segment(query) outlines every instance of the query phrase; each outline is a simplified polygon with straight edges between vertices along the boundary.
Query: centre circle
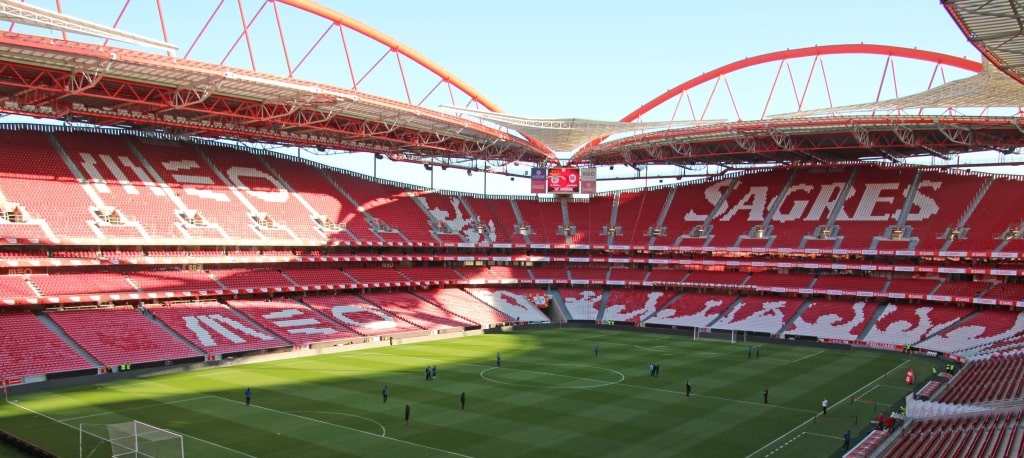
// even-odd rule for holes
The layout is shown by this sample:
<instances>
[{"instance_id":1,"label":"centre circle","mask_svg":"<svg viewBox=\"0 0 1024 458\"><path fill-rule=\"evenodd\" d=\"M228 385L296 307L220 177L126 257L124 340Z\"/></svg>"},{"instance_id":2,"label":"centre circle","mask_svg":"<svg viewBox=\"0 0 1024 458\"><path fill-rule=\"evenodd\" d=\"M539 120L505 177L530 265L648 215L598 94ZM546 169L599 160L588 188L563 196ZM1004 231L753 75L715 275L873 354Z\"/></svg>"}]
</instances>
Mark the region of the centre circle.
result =
<instances>
[{"instance_id":1,"label":"centre circle","mask_svg":"<svg viewBox=\"0 0 1024 458\"><path fill-rule=\"evenodd\" d=\"M625 378L624 374L618 371L600 367L581 365L563 364L540 368L528 369L521 369L506 367L494 367L482 370L479 375L484 379L499 384L532 388L550 388L581 389L596 388L621 383Z\"/></svg>"}]
</instances>

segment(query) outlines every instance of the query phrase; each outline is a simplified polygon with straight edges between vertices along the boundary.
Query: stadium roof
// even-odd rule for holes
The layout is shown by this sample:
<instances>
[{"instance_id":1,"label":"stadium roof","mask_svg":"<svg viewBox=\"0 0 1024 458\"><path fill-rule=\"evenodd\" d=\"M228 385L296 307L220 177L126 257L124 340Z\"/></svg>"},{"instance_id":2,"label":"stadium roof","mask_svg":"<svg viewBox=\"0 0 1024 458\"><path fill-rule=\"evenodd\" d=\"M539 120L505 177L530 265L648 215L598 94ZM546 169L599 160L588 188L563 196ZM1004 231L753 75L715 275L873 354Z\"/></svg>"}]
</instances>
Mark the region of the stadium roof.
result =
<instances>
[{"instance_id":1,"label":"stadium roof","mask_svg":"<svg viewBox=\"0 0 1024 458\"><path fill-rule=\"evenodd\" d=\"M1024 5L1018 0L942 0L946 9L971 43L977 48L999 69L1018 81L1024 83L1024 19L1022 19L1022 9Z\"/></svg>"},{"instance_id":2,"label":"stadium roof","mask_svg":"<svg viewBox=\"0 0 1024 458\"><path fill-rule=\"evenodd\" d=\"M955 80L917 94L882 101L811 110L771 116L775 118L806 117L826 115L855 114L907 114L929 110L934 112L936 109L949 115L956 115L957 111L966 108L985 108L990 111L1001 108L1020 112L1020 107L1024 107L1024 85L1004 74L993 69L991 64L983 62L982 71L975 75L959 80Z\"/></svg>"},{"instance_id":3,"label":"stadium roof","mask_svg":"<svg viewBox=\"0 0 1024 458\"><path fill-rule=\"evenodd\" d=\"M445 106L446 109L473 116L505 127L535 139L557 152L571 152L591 141L615 134L626 133L638 133L654 130L663 130L670 127L682 127L723 122L719 120L647 122L614 122L575 118L543 119L523 117L503 113L499 113L449 106Z\"/></svg>"}]
</instances>

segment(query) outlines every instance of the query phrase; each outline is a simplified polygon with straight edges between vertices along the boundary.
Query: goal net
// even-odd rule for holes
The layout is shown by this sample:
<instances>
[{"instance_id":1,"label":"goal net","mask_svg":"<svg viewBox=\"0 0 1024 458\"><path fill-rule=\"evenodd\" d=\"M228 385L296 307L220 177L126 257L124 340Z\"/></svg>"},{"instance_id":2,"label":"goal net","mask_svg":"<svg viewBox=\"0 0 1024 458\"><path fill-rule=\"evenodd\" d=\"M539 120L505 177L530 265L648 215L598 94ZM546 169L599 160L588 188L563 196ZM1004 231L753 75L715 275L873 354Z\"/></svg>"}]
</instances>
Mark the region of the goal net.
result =
<instances>
[{"instance_id":1,"label":"goal net","mask_svg":"<svg viewBox=\"0 0 1024 458\"><path fill-rule=\"evenodd\" d=\"M80 457L145 458L160 458L175 457L180 458L184 456L184 443L181 435L168 430L155 427L139 421L131 421L122 423L99 425L80 425L79 431Z\"/></svg>"}]
</instances>

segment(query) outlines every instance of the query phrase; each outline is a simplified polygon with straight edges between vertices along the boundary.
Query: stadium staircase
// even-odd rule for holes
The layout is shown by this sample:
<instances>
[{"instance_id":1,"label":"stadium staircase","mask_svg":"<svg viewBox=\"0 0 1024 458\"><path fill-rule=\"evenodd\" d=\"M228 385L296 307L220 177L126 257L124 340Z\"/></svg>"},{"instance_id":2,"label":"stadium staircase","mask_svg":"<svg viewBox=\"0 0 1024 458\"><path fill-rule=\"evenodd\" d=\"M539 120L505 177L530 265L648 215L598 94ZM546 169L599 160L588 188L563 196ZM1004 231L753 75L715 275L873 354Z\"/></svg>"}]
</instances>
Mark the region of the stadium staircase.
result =
<instances>
[{"instance_id":1,"label":"stadium staircase","mask_svg":"<svg viewBox=\"0 0 1024 458\"><path fill-rule=\"evenodd\" d=\"M878 319L883 313L885 309L884 304L886 303L883 301L876 309L866 324L861 332L858 336L858 340L864 341L874 326Z\"/></svg>"},{"instance_id":2,"label":"stadium staircase","mask_svg":"<svg viewBox=\"0 0 1024 458\"><path fill-rule=\"evenodd\" d=\"M608 298L609 294L607 290L603 290L601 294L601 298L599 302L599 306L598 311L597 318L599 321L604 320L604 316L605 312L608 302Z\"/></svg>"},{"instance_id":3,"label":"stadium staircase","mask_svg":"<svg viewBox=\"0 0 1024 458\"><path fill-rule=\"evenodd\" d=\"M782 204L784 199L779 198L774 201L766 213L766 218L762 221L761 226L764 230L764 236L766 239L763 247L767 248L772 246L776 238L773 232L775 228L772 222ZM797 176L797 169L790 172L778 196L787 196Z\"/></svg>"},{"instance_id":4,"label":"stadium staircase","mask_svg":"<svg viewBox=\"0 0 1024 458\"><path fill-rule=\"evenodd\" d=\"M802 314L814 301L812 298L807 298L797 309L788 320L787 319L782 328L775 333L778 335L786 334L785 333Z\"/></svg>"},{"instance_id":5,"label":"stadium staircase","mask_svg":"<svg viewBox=\"0 0 1024 458\"><path fill-rule=\"evenodd\" d=\"M55 322L48 316L46 314L34 313L33 315L47 328L56 335L78 354L81 357L97 368L102 367L102 364L82 348Z\"/></svg>"},{"instance_id":6,"label":"stadium staircase","mask_svg":"<svg viewBox=\"0 0 1024 458\"><path fill-rule=\"evenodd\" d=\"M716 316L703 327L713 328L716 323L724 318L728 316L731 311L740 304L742 303L744 296L740 295L734 298L726 308L725 308Z\"/></svg>"},{"instance_id":7,"label":"stadium staircase","mask_svg":"<svg viewBox=\"0 0 1024 458\"><path fill-rule=\"evenodd\" d=\"M842 246L843 236L842 227L837 227L836 222L839 215L851 191L854 187L854 183L860 169L860 167L851 169L843 188L840 192L835 205L831 210L825 226L832 229L832 236L836 239L836 243L833 247L838 246Z\"/></svg>"}]
</instances>

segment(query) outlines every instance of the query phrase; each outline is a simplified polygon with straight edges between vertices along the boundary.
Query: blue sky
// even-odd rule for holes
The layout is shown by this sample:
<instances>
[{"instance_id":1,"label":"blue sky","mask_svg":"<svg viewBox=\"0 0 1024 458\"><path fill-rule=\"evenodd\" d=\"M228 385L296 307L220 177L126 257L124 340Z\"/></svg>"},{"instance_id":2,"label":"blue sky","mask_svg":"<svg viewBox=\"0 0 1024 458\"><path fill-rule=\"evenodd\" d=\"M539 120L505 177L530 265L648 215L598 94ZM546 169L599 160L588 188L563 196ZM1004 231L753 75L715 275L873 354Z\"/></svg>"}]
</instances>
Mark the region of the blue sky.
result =
<instances>
[{"instance_id":1,"label":"blue sky","mask_svg":"<svg viewBox=\"0 0 1024 458\"><path fill-rule=\"evenodd\" d=\"M619 1L521 0L514 2L391 0L387 2L322 0L323 4L387 34L438 63L494 101L507 113L533 117L578 117L615 121L659 94L699 74L747 57L780 50L843 43L870 43L912 47L979 60L978 52L970 45L937 0L903 0L821 1L804 0L707 2L650 0ZM833 104L871 101L878 91L885 58L829 57L825 64ZM728 76L744 120L759 117L779 64L771 64ZM170 20L170 40L183 48L177 55L183 56L193 36L217 1L163 2L164 13ZM378 161L375 173L372 155L331 156L326 162L364 173L424 186L430 185L431 176L421 167ZM237 35L237 9L215 22L206 40L188 57L218 62ZM347 75L342 55L326 45L303 69L301 76L345 87ZM276 31L267 20L253 34L261 71L280 71L283 67ZM117 15L121 1L64 0L65 11L109 26ZM290 45L312 43L324 28L324 21L302 15L284 15ZM923 90L933 66L900 62L896 70L901 95ZM122 28L150 36L157 36L150 3L135 1ZM435 170L433 181L438 186L484 193L482 176ZM377 84L368 81L359 89L394 98L405 98L394 72ZM350 36L351 51L359 66L366 68L380 56L380 49ZM487 194L527 193L527 180L509 181L507 177L490 177ZM707 119L736 119L736 113L721 89L708 105ZM770 112L787 113L798 89L786 87L787 79L772 100ZM827 101L820 73L809 85L805 108L821 107ZM795 79L802 87L812 61L792 62ZM227 65L248 66L249 60L240 47L227 59ZM654 111L646 121L672 118L673 103ZM599 191L644 185L645 182L599 183ZM412 84L434 84L406 65ZM694 91L694 98L708 97L711 84ZM262 3L246 0L249 15ZM885 86L882 98L893 96L894 87ZM32 2L52 9L52 0ZM685 108L676 119L690 118ZM599 176L615 175L602 169Z\"/></svg>"}]
</instances>

